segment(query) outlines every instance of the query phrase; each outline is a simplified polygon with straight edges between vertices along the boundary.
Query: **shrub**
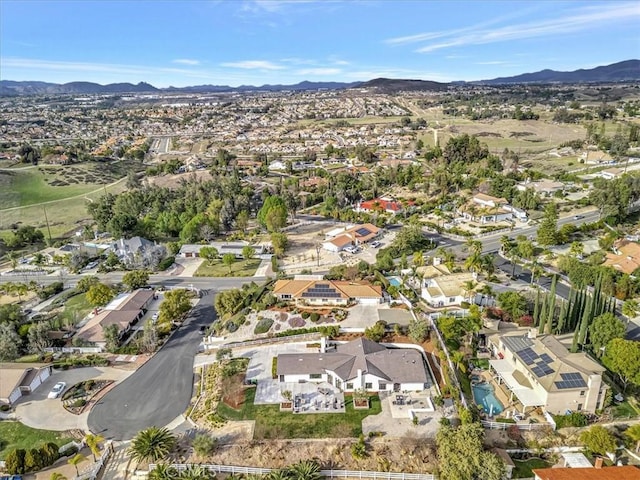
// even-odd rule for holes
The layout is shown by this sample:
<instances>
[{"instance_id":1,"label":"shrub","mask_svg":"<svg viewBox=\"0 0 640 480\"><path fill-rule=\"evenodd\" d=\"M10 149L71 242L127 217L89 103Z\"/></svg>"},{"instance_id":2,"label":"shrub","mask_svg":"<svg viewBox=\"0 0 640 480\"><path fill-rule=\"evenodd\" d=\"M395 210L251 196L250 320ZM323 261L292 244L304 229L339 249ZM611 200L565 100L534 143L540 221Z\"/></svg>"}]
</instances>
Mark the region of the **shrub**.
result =
<instances>
[{"instance_id":1,"label":"shrub","mask_svg":"<svg viewBox=\"0 0 640 480\"><path fill-rule=\"evenodd\" d=\"M271 367L272 378L275 379L278 377L277 374L277 357L273 357L272 362L272 369Z\"/></svg>"},{"instance_id":2,"label":"shrub","mask_svg":"<svg viewBox=\"0 0 640 480\"><path fill-rule=\"evenodd\" d=\"M316 312L312 312L310 316L310 320L315 323L319 321L320 317L320 315Z\"/></svg>"},{"instance_id":3,"label":"shrub","mask_svg":"<svg viewBox=\"0 0 640 480\"><path fill-rule=\"evenodd\" d=\"M301 314L302 318L304 319L308 319L310 316L310 312L306 311L303 311Z\"/></svg>"},{"instance_id":4,"label":"shrub","mask_svg":"<svg viewBox=\"0 0 640 480\"><path fill-rule=\"evenodd\" d=\"M25 473L25 461L26 451L23 449L16 449L11 451L6 455L5 460L5 469L8 474L21 474Z\"/></svg>"},{"instance_id":5,"label":"shrub","mask_svg":"<svg viewBox=\"0 0 640 480\"><path fill-rule=\"evenodd\" d=\"M175 261L175 257L173 256L169 256L161 261L158 265L157 270L159 271L163 271L169 268Z\"/></svg>"},{"instance_id":6,"label":"shrub","mask_svg":"<svg viewBox=\"0 0 640 480\"><path fill-rule=\"evenodd\" d=\"M217 439L209 435L202 433L198 433L195 437L193 441L193 446L196 454L202 457L206 457L214 452L217 446Z\"/></svg>"},{"instance_id":7,"label":"shrub","mask_svg":"<svg viewBox=\"0 0 640 480\"><path fill-rule=\"evenodd\" d=\"M38 297L42 300L45 300L63 291L64 287L62 282L55 282L40 289L38 293Z\"/></svg>"},{"instance_id":8,"label":"shrub","mask_svg":"<svg viewBox=\"0 0 640 480\"><path fill-rule=\"evenodd\" d=\"M291 327L295 328L299 328L304 327L306 323L304 319L300 317L290 317L288 321L288 323Z\"/></svg>"},{"instance_id":9,"label":"shrub","mask_svg":"<svg viewBox=\"0 0 640 480\"><path fill-rule=\"evenodd\" d=\"M79 408L85 406L86 404L87 403L85 399L78 399L74 401L71 406L74 407Z\"/></svg>"},{"instance_id":10,"label":"shrub","mask_svg":"<svg viewBox=\"0 0 640 480\"><path fill-rule=\"evenodd\" d=\"M366 449L366 445L364 439L364 437L361 433L357 442L351 446L351 453L353 458L358 460L359 459L365 459L368 455Z\"/></svg>"},{"instance_id":11,"label":"shrub","mask_svg":"<svg viewBox=\"0 0 640 480\"><path fill-rule=\"evenodd\" d=\"M232 321L228 321L225 325L226 330L230 333L232 333L238 330L239 326L236 323Z\"/></svg>"},{"instance_id":12,"label":"shrub","mask_svg":"<svg viewBox=\"0 0 640 480\"><path fill-rule=\"evenodd\" d=\"M254 334L263 334L268 332L272 325L274 321L270 318L264 318L259 321L254 329Z\"/></svg>"},{"instance_id":13,"label":"shrub","mask_svg":"<svg viewBox=\"0 0 640 480\"><path fill-rule=\"evenodd\" d=\"M567 415L561 415L553 416L554 420L556 423L557 428L572 427L585 427L588 423L588 419L586 415L580 412L573 412Z\"/></svg>"},{"instance_id":14,"label":"shrub","mask_svg":"<svg viewBox=\"0 0 640 480\"><path fill-rule=\"evenodd\" d=\"M26 452L24 460L24 467L25 471L30 471L39 470L45 466L44 459L41 450L33 448Z\"/></svg>"}]
</instances>

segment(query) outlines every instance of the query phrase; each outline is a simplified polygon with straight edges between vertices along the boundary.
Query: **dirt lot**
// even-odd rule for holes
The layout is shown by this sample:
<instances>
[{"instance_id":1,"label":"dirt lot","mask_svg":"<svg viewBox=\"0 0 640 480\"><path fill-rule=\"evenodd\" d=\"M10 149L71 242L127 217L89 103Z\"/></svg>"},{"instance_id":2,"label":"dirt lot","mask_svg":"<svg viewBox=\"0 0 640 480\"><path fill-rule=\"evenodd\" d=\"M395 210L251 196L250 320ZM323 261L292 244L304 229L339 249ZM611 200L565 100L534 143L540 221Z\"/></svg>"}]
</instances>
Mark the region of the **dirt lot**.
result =
<instances>
[{"instance_id":1,"label":"dirt lot","mask_svg":"<svg viewBox=\"0 0 640 480\"><path fill-rule=\"evenodd\" d=\"M237 464L239 457L243 459L243 464L267 468L279 468L311 458L317 459L323 468L369 470L376 470L423 473L435 470L435 447L431 440L421 438L416 434L399 439L376 438L367 440L368 459L354 460L350 452L351 445L357 441L353 439L307 440L255 441L241 441L232 445L221 445L213 455L205 459L197 457L190 459L196 462L208 462L222 464Z\"/></svg>"},{"instance_id":2,"label":"dirt lot","mask_svg":"<svg viewBox=\"0 0 640 480\"><path fill-rule=\"evenodd\" d=\"M212 179L210 172L206 170L200 170L196 171L172 175L166 175L151 177L144 179L152 185L156 185L165 188L177 187L182 179L187 180L195 176L198 180L207 181Z\"/></svg>"}]
</instances>

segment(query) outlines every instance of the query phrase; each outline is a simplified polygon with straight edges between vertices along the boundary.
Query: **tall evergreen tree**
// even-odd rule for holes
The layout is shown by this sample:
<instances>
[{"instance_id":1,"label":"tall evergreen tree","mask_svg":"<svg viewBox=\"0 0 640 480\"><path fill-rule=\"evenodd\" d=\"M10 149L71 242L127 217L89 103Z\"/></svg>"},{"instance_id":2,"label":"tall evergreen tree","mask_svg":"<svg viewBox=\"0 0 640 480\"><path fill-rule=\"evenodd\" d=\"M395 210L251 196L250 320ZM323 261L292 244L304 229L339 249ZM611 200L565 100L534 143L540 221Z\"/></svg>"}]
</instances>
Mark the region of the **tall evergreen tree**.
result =
<instances>
[{"instance_id":1,"label":"tall evergreen tree","mask_svg":"<svg viewBox=\"0 0 640 480\"><path fill-rule=\"evenodd\" d=\"M557 280L558 276L554 274L551 285L550 294L549 307L548 312L545 312L546 316L546 327L547 333L551 333L555 312L556 296Z\"/></svg>"},{"instance_id":2,"label":"tall evergreen tree","mask_svg":"<svg viewBox=\"0 0 640 480\"><path fill-rule=\"evenodd\" d=\"M540 290L538 287L536 290L536 295L534 305L534 310L533 314L534 324L536 326L538 326L540 310Z\"/></svg>"}]
</instances>

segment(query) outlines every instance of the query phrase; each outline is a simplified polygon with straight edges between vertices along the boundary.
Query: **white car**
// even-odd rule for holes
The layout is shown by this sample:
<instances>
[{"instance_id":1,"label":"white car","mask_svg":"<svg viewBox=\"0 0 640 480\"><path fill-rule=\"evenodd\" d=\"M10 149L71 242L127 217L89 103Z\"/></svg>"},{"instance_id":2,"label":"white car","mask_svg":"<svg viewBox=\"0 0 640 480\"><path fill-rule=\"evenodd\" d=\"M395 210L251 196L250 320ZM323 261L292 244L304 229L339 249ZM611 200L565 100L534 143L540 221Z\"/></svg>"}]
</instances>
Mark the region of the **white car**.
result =
<instances>
[{"instance_id":1,"label":"white car","mask_svg":"<svg viewBox=\"0 0 640 480\"><path fill-rule=\"evenodd\" d=\"M157 321L159 317L159 313L157 312L153 313L153 314L151 318L153 322L156 322Z\"/></svg>"},{"instance_id":2,"label":"white car","mask_svg":"<svg viewBox=\"0 0 640 480\"><path fill-rule=\"evenodd\" d=\"M54 399L59 397L64 390L66 386L66 382L58 382L49 393L48 396L49 399Z\"/></svg>"}]
</instances>

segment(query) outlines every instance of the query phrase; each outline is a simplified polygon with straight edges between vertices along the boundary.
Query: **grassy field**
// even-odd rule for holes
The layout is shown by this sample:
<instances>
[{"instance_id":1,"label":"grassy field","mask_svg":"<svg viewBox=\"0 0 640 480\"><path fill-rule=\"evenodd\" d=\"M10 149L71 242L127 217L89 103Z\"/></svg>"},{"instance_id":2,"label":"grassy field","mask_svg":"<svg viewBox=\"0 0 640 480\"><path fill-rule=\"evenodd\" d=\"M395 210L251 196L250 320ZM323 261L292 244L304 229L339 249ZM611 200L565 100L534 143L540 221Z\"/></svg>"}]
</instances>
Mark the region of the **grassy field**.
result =
<instances>
[{"instance_id":1,"label":"grassy field","mask_svg":"<svg viewBox=\"0 0 640 480\"><path fill-rule=\"evenodd\" d=\"M13 449L20 448L28 450L32 448L38 448L44 444L50 442L56 443L59 447L71 441L71 438L64 437L64 432L57 432L45 430L39 430L28 427L18 422L10 421L2 421L0 424L0 459L4 459L7 453Z\"/></svg>"},{"instance_id":2,"label":"grassy field","mask_svg":"<svg viewBox=\"0 0 640 480\"><path fill-rule=\"evenodd\" d=\"M530 478L534 476L532 470L532 469L545 468L550 468L552 464L541 459L537 458L533 458L527 461L523 461L513 460L516 466L513 472L512 478L516 479L521 478Z\"/></svg>"},{"instance_id":3,"label":"grassy field","mask_svg":"<svg viewBox=\"0 0 640 480\"><path fill-rule=\"evenodd\" d=\"M105 191L116 194L125 190L126 178L115 184L101 187L80 197L63 199L42 205L34 205L0 210L0 236L10 230L11 225L20 223L24 225L33 225L43 230L47 237L44 207L48 215L52 237L59 237L79 227L84 222L91 220L86 208L87 203L104 195Z\"/></svg>"},{"instance_id":4,"label":"grassy field","mask_svg":"<svg viewBox=\"0 0 640 480\"><path fill-rule=\"evenodd\" d=\"M231 266L231 272L227 265L223 264L221 260L217 260L212 265L205 261L195 272L195 276L204 277L248 277L254 275L261 262L261 259L250 259L248 260L236 260Z\"/></svg>"},{"instance_id":5,"label":"grassy field","mask_svg":"<svg viewBox=\"0 0 640 480\"><path fill-rule=\"evenodd\" d=\"M218 414L229 420L256 420L254 438L259 439L290 438L333 438L356 437L362 433L362 419L370 415L375 415L381 412L381 406L379 397L375 396L370 397L371 408L367 410L354 410L351 397L345 397L346 414L294 414L290 412L280 412L278 405L254 405L255 388L248 388L245 392L245 402L240 410L235 410L221 402L218 407Z\"/></svg>"}]
</instances>

